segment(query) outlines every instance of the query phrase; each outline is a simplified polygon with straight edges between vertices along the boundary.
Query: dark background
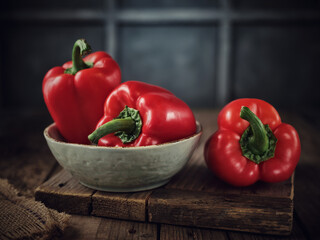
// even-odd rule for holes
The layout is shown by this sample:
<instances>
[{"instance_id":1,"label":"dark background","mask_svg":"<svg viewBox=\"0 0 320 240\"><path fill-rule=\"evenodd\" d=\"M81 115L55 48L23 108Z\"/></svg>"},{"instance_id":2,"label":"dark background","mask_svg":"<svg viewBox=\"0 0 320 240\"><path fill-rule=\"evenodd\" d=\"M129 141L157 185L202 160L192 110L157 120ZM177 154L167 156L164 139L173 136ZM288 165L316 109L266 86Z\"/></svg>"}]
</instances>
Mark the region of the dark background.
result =
<instances>
[{"instance_id":1,"label":"dark background","mask_svg":"<svg viewBox=\"0 0 320 240\"><path fill-rule=\"evenodd\" d=\"M143 0L119 0L77 1L57 0L53 1L33 0L28 1L15 0L2 2L1 10L0 69L0 112L4 113L14 110L26 112L41 112L48 114L42 97L41 86L43 77L49 69L70 60L73 43L79 38L87 39L94 51L105 50L117 60L122 70L122 81L133 80L143 81L162 86L170 90L194 108L219 108L233 99L244 97L261 98L273 104L276 108L299 112L317 122L319 115L320 96L319 92L320 60L320 1L260 0L225 1L211 0L159 0L155 1Z\"/></svg>"}]
</instances>

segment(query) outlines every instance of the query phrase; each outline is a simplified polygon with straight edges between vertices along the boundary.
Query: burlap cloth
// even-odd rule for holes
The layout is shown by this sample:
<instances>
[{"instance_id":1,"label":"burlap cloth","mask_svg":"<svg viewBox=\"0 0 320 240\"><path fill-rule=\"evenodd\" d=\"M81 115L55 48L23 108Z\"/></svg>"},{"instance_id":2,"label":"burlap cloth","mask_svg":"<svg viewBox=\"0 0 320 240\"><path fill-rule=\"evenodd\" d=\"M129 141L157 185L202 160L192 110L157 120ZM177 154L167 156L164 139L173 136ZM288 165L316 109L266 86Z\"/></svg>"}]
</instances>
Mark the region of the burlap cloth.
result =
<instances>
[{"instance_id":1,"label":"burlap cloth","mask_svg":"<svg viewBox=\"0 0 320 240\"><path fill-rule=\"evenodd\" d=\"M0 240L13 239L49 239L54 238L59 235L61 235L61 233L67 225L68 220L70 216L64 213L60 213L55 210L49 209L43 204L32 199L29 199L22 196L18 196L17 190L13 188L13 186L9 184L7 180L0 179Z\"/></svg>"}]
</instances>

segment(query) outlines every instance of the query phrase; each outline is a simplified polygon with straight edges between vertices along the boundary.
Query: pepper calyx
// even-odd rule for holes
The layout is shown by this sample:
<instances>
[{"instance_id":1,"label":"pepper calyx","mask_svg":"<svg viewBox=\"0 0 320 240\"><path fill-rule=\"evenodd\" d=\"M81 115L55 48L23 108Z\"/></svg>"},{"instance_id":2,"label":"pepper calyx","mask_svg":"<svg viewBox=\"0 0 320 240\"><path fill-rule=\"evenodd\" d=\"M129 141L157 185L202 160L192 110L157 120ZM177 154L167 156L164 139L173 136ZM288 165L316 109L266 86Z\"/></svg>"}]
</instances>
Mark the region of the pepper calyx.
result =
<instances>
[{"instance_id":1,"label":"pepper calyx","mask_svg":"<svg viewBox=\"0 0 320 240\"><path fill-rule=\"evenodd\" d=\"M126 144L131 142L138 138L141 132L142 126L142 121L138 110L125 106L125 107L116 118L102 125L93 132L88 137L91 143L96 144L98 143L99 139L109 134L114 133L115 136L119 137L122 142Z\"/></svg>"},{"instance_id":2,"label":"pepper calyx","mask_svg":"<svg viewBox=\"0 0 320 240\"><path fill-rule=\"evenodd\" d=\"M135 125L135 127L129 131L119 131L115 133L115 136L118 136L124 144L125 143L129 143L133 141L138 138L141 132L142 126L142 121L140 116L139 111L133 108L129 108L128 106L125 106L124 110L122 110L116 119L119 119L130 118L134 121Z\"/></svg>"},{"instance_id":3,"label":"pepper calyx","mask_svg":"<svg viewBox=\"0 0 320 240\"><path fill-rule=\"evenodd\" d=\"M268 125L264 125L258 117L247 107L241 107L240 117L246 120L250 123L249 127L245 130L241 137L239 141L243 156L254 162L258 164L269 159L274 157L277 140L272 131Z\"/></svg>"},{"instance_id":4,"label":"pepper calyx","mask_svg":"<svg viewBox=\"0 0 320 240\"><path fill-rule=\"evenodd\" d=\"M269 138L269 142L267 150L263 153L261 154L257 154L252 151L249 146L249 138L253 136L252 130L250 126L246 129L242 135L240 140L240 144L243 156L244 156L250 160L258 164L269 159L273 158L274 156L277 140L277 139L272 132L272 131L268 125L264 125L265 128L267 133L267 137Z\"/></svg>"}]
</instances>

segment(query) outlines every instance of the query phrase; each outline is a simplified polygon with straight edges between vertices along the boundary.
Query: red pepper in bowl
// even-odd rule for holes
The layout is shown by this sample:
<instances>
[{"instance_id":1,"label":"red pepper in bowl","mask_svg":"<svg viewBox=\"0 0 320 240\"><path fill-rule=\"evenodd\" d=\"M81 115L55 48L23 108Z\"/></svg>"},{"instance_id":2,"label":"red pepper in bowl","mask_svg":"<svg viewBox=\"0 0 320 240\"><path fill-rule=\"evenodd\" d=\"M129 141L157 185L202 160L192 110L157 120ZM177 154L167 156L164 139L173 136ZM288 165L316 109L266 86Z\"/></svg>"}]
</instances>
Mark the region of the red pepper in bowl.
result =
<instances>
[{"instance_id":1,"label":"red pepper in bowl","mask_svg":"<svg viewBox=\"0 0 320 240\"><path fill-rule=\"evenodd\" d=\"M92 143L102 146L107 146L128 147L154 145L172 141L188 137L196 133L196 122L193 114L188 105L167 90L158 86L136 81L128 81L115 88L106 100L104 108L104 116L97 125L96 130L88 137Z\"/></svg>"},{"instance_id":2,"label":"red pepper in bowl","mask_svg":"<svg viewBox=\"0 0 320 240\"><path fill-rule=\"evenodd\" d=\"M291 125L281 122L281 118L275 108L267 102L257 99L239 99L230 103L223 108L219 114L218 119L218 129L206 142L204 153L205 158L208 168L217 176L224 181L235 186L247 186L252 184L259 180L266 182L278 182L286 180L292 175L299 160L301 151L300 140L297 132Z\"/></svg>"},{"instance_id":3,"label":"red pepper in bowl","mask_svg":"<svg viewBox=\"0 0 320 240\"><path fill-rule=\"evenodd\" d=\"M89 144L87 136L94 130L97 123L103 115L103 107L105 99L109 94L121 81L121 73L118 65L107 53L100 51L92 53L82 59L82 55L91 52L91 48L87 42L83 39L78 39L74 45L72 55L72 61L66 63L62 66L55 67L48 71L44 78L42 87L44 99L51 116L55 122L60 133L69 142L76 143Z\"/></svg>"}]
</instances>

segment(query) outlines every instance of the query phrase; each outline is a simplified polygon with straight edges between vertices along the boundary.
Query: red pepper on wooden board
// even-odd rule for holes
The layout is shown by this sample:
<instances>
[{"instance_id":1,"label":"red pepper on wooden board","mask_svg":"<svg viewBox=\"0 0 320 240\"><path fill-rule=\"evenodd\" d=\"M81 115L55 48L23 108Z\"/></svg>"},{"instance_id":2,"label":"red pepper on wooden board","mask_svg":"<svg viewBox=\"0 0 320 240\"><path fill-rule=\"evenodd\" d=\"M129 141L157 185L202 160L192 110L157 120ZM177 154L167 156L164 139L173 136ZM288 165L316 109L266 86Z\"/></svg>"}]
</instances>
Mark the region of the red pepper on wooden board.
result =
<instances>
[{"instance_id":1,"label":"red pepper on wooden board","mask_svg":"<svg viewBox=\"0 0 320 240\"><path fill-rule=\"evenodd\" d=\"M62 66L55 67L48 71L43 80L42 88L45 102L49 111L59 130L63 137L69 142L76 143L89 144L87 136L94 130L97 123L103 115L103 107L105 99L109 94L121 81L121 73L118 65L107 53L100 51L92 53L82 59L82 55L91 52L91 48L84 39L78 39L74 45L72 55L72 61L66 63Z\"/></svg>"},{"instance_id":2,"label":"red pepper on wooden board","mask_svg":"<svg viewBox=\"0 0 320 240\"><path fill-rule=\"evenodd\" d=\"M196 122L193 113L187 104L165 89L154 85L136 81L128 81L116 87L106 100L104 108L104 116L97 125L97 129L89 136L90 141L101 146L112 146L125 147L154 145L176 140L190 136L196 132Z\"/></svg>"},{"instance_id":3,"label":"red pepper on wooden board","mask_svg":"<svg viewBox=\"0 0 320 240\"><path fill-rule=\"evenodd\" d=\"M207 166L214 174L224 181L235 186L247 186L252 184L259 180L266 182L278 182L286 180L292 175L299 160L301 151L300 141L297 131L289 124L282 123L279 114L273 106L263 100L255 99L238 99L226 105L221 111L218 116L218 129L207 141L205 147L204 154Z\"/></svg>"}]
</instances>

